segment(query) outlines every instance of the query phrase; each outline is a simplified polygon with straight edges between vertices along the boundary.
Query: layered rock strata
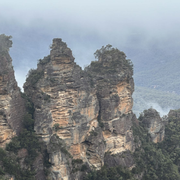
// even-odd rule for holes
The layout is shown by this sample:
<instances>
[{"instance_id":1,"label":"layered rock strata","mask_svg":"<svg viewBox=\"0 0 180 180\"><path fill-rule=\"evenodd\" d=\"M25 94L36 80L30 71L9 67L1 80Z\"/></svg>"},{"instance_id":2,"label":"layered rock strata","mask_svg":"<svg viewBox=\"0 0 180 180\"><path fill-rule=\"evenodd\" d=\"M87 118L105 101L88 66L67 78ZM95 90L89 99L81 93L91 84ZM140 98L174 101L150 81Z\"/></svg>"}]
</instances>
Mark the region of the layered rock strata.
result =
<instances>
[{"instance_id":1,"label":"layered rock strata","mask_svg":"<svg viewBox=\"0 0 180 180\"><path fill-rule=\"evenodd\" d=\"M14 76L14 72L12 64L12 60L8 52L12 44L12 42L9 37L4 35L0 35L0 147L5 147L5 144L9 142L13 136L17 135L19 133L22 126L22 120L25 112L25 108L23 99L21 97L20 90L18 86Z\"/></svg>"},{"instance_id":2,"label":"layered rock strata","mask_svg":"<svg viewBox=\"0 0 180 180\"><path fill-rule=\"evenodd\" d=\"M113 48L109 49L105 49L105 53L99 58L99 61L92 62L84 71L74 62L74 58L71 51L63 41L57 38L53 40L50 55L39 61L37 70L31 70L24 86L25 93L32 99L35 107L35 131L43 140L46 144L50 155L50 161L52 164L50 178L60 180L80 179L82 172L78 170L74 173L73 166L75 159L79 162L82 162L88 168L93 168L100 169L104 164L104 156L106 152L113 154L119 154L126 151L134 151L133 137L131 128L132 124L132 119L135 118L131 110L133 105L132 96L134 89L134 84L132 76L133 73L131 64L126 58L125 53Z\"/></svg>"}]
</instances>

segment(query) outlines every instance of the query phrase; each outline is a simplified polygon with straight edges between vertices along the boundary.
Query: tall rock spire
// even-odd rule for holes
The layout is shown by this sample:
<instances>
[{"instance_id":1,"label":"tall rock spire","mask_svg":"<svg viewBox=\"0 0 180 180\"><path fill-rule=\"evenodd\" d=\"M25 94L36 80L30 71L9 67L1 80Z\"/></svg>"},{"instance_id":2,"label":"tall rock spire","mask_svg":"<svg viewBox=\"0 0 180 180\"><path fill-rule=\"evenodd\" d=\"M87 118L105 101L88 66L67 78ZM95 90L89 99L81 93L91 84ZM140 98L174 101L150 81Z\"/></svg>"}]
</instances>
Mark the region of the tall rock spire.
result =
<instances>
[{"instance_id":1,"label":"tall rock spire","mask_svg":"<svg viewBox=\"0 0 180 180\"><path fill-rule=\"evenodd\" d=\"M102 60L93 62L83 71L74 61L71 50L67 46L61 39L55 38L52 43L50 55L39 61L37 70L31 70L24 86L25 92L33 101L35 108L35 131L43 139L47 146L50 157L49 161L52 163L51 172L51 177L56 178L58 180L73 179L74 176L80 179L81 174L71 172L71 168L68 163L71 156L75 159L81 159L80 161L90 167L94 167L99 170L104 164L104 158L105 152L111 152L111 154L121 153L128 150L134 151L133 136L131 128L134 116L131 110L132 106L132 94L134 90L134 84L132 76L133 72L132 65L123 52L110 47L103 49L101 53Z\"/></svg>"},{"instance_id":2,"label":"tall rock spire","mask_svg":"<svg viewBox=\"0 0 180 180\"><path fill-rule=\"evenodd\" d=\"M12 64L12 60L8 52L12 44L12 41L10 40L11 36L6 36L3 34L1 35L0 36L0 147L4 147L5 145L12 137L20 132L22 125L22 120L24 115L25 109L24 101L21 97L20 90L18 86L14 76L14 72Z\"/></svg>"}]
</instances>

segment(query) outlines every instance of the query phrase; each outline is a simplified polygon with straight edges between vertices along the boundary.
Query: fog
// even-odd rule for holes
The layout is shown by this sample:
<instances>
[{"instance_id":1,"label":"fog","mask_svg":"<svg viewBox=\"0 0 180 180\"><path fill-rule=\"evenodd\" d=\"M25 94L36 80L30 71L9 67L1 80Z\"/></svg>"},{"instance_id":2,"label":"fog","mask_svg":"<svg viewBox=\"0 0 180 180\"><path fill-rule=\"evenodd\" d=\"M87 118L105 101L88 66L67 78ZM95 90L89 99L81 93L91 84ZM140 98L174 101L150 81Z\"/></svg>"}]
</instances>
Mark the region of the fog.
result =
<instances>
[{"instance_id":1,"label":"fog","mask_svg":"<svg viewBox=\"0 0 180 180\"><path fill-rule=\"evenodd\" d=\"M149 1L137 0L136 1L130 0L126 1L118 0L108 1L110 0L88 0L84 1L82 0L72 1L68 0L64 1L58 0L49 1L45 0L34 1L36 0L26 1L18 0L14 1L10 0L0 0L0 34L12 35L13 46L10 51L15 71L16 78L20 87L22 87L28 70L32 68L36 68L37 60L49 54L49 46L52 42L52 39L56 37L62 38L72 50L76 63L83 67L91 62L94 58L93 53L102 46L107 44L111 44L126 53L127 57L131 59L135 65L135 71L144 66L143 59L146 58L153 59L158 51L166 55L169 49L175 52L174 56L179 56L177 49L180 49L180 33L179 31L180 21L179 17L180 13L180 1L154 0ZM136 61L142 60L142 67L136 67Z\"/></svg>"},{"instance_id":2,"label":"fog","mask_svg":"<svg viewBox=\"0 0 180 180\"><path fill-rule=\"evenodd\" d=\"M153 102L148 101L150 102L148 102L144 100L144 102L141 98L141 107L135 107L133 108L133 112L135 113L138 118L140 114L146 109L152 108L156 110L156 111L160 113L158 114L162 117L166 115L168 115L168 114L171 109L175 109L172 107L170 107L162 108L158 103L153 101Z\"/></svg>"}]
</instances>

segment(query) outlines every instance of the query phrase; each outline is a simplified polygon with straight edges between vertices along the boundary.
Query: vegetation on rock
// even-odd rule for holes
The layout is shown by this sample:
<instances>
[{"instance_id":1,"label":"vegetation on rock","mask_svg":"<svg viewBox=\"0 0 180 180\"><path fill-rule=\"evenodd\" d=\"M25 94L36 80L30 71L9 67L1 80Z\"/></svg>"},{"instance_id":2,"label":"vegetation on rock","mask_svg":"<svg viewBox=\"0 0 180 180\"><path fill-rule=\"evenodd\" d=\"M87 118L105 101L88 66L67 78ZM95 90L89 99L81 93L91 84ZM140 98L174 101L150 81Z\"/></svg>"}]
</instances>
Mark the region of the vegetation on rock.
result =
<instances>
[{"instance_id":1,"label":"vegetation on rock","mask_svg":"<svg viewBox=\"0 0 180 180\"><path fill-rule=\"evenodd\" d=\"M27 113L24 117L23 124L23 129L18 136L13 137L11 141L6 146L6 151L2 149L0 149L0 163L1 161L0 170L0 174L3 175L6 173L10 174L15 176L15 179L22 180L31 180L35 179L36 169L34 169L33 164L35 160L40 153L43 154L44 158L44 171L46 172L49 167L50 167L50 163L47 161L48 153L44 153L44 148L43 144L35 133L34 130L34 121L33 117L34 109L33 105L29 98L23 93L22 92L22 96L26 101L26 107ZM21 158L19 158L18 153L18 152L23 149L27 150L27 153L24 158L23 162L24 166L20 165Z\"/></svg>"},{"instance_id":2,"label":"vegetation on rock","mask_svg":"<svg viewBox=\"0 0 180 180\"><path fill-rule=\"evenodd\" d=\"M44 71L39 71L34 69L30 69L32 70L29 70L26 81L30 83L30 84L33 88L34 86L38 81L44 74Z\"/></svg>"},{"instance_id":3,"label":"vegetation on rock","mask_svg":"<svg viewBox=\"0 0 180 180\"><path fill-rule=\"evenodd\" d=\"M63 168L67 170L66 179L70 173L71 176L81 174L84 180L144 180L180 180L180 110L170 112L165 129L165 136L164 141L154 144L147 130L143 120L146 111L139 117L138 122L134 121L134 125L132 127L133 116L132 112L128 111L132 116L129 120L129 124L126 128L127 123L126 114L120 114L117 109L117 115L111 114L112 109L116 109L122 100L126 98L124 94L121 99L115 89L117 84L122 82L122 79L127 81L129 90L131 88L129 92L128 98L130 98L133 88L132 76L133 72L133 66L131 60L126 59L125 53L108 45L97 50L94 54L98 61L94 61L80 74L78 74L79 68L74 64L71 50L59 39L55 39L52 49L52 54L57 57L63 54L63 58L67 57L72 59L62 68L67 67L69 62L72 66L72 72L68 69L67 71L61 70L62 74L57 74L59 73L56 66L56 77L47 77L46 79L53 87L62 79L61 86L69 86L70 88L66 90L70 95L74 93L74 89L78 92L75 96L81 96L81 99L68 98L62 94L66 91L61 87L53 88L54 92L59 91L54 97L61 96L57 105L63 104L55 115L59 116L61 109L71 107L67 114L66 110L63 119L67 120L66 128L62 127L56 122L53 127L47 125L58 121L53 121L50 116L45 125L46 117L43 113L41 122L38 127L34 127L36 114L34 106L37 107L36 100L34 105L31 101L30 97L23 93L20 95L25 99L26 113L22 122L23 128L19 135L12 138L11 142L7 144L5 150L0 148L0 177L8 174L14 175L15 179L22 180L34 180L37 172L34 163L39 156L44 156L39 160L45 175L48 176L48 170L51 166L50 160L54 161L59 168L55 167L53 173L60 175L62 174L59 167L63 164ZM106 160L108 154L110 157L109 161L120 159L125 161L127 151L115 155L106 149L108 141L105 141L103 134L105 130L113 137L124 136L127 141L132 143L136 148L133 153L129 152L132 163L128 168L121 165L116 165L110 166ZM28 73L26 89L31 88L35 90L32 93L38 93L35 89L37 83L44 76L44 65L48 66L51 59L49 55L43 59L38 61L38 70L32 69ZM39 103L43 103L42 107L46 107L42 110L50 110L48 115L51 116L53 112L47 104L56 107L55 97L52 104L50 103L51 93L43 92L40 89L38 96L34 95L34 99L39 98ZM93 114L99 114L89 120L90 115L86 118L87 113L82 115L81 112L74 108L74 103L81 110L89 111L88 109L91 105L92 100L97 110L92 109ZM10 36L1 35L0 39L5 45L5 50L0 46L0 51L7 51L11 45ZM38 135L43 137L42 133L48 137L46 146L36 134L33 129L42 129ZM89 131L89 126L93 120L98 120L98 125L93 130ZM74 153L81 158L83 153L83 159L73 159L69 151L72 147ZM105 164L101 169L97 171L92 167L94 162L98 168ZM116 129L121 120L125 121L119 129L119 133ZM18 153L23 150L26 152L22 158ZM61 129L66 130L65 135L60 136ZM93 91L94 100L88 95ZM127 132L133 130L133 134L125 135ZM116 119L117 124L111 121L108 125L108 121ZM78 89L84 83L86 87ZM70 136L76 136L76 139L71 139ZM85 150L82 154L81 150L82 146ZM37 108L39 112L45 113ZM0 111L1 116L5 115ZM58 58L60 63L62 58ZM70 125L68 124L70 120L72 121ZM47 126L42 128L42 124ZM38 121L41 118L39 114ZM114 140L114 149L116 144ZM59 48L61 44L63 48ZM53 68L49 70L53 71Z\"/></svg>"},{"instance_id":4,"label":"vegetation on rock","mask_svg":"<svg viewBox=\"0 0 180 180\"><path fill-rule=\"evenodd\" d=\"M84 176L84 180L135 180L135 178L133 178L133 173L132 175L131 171L126 168L121 166L108 168L105 166L104 166L100 169L102 170L94 171L90 172L85 178Z\"/></svg>"},{"instance_id":5,"label":"vegetation on rock","mask_svg":"<svg viewBox=\"0 0 180 180\"><path fill-rule=\"evenodd\" d=\"M97 57L98 61L92 61L90 65L90 66L92 70L93 71L97 73L106 74L113 74L119 72L119 69L123 69L124 70L128 69L131 71L133 71L133 65L131 61L132 60L126 59L125 53L121 51L116 48L112 48L112 45L109 45L105 46L104 48L104 45L101 49L97 50L94 54L96 59Z\"/></svg>"},{"instance_id":6,"label":"vegetation on rock","mask_svg":"<svg viewBox=\"0 0 180 180\"><path fill-rule=\"evenodd\" d=\"M49 61L50 63L50 55L47 56L43 58L45 59L39 59L38 61L38 65L44 65L48 63Z\"/></svg>"},{"instance_id":7,"label":"vegetation on rock","mask_svg":"<svg viewBox=\"0 0 180 180\"><path fill-rule=\"evenodd\" d=\"M10 47L12 47L12 41L10 39L13 37L11 36L7 36L3 34L1 34L0 37L0 52L1 54L4 53L8 52Z\"/></svg>"},{"instance_id":8,"label":"vegetation on rock","mask_svg":"<svg viewBox=\"0 0 180 180\"><path fill-rule=\"evenodd\" d=\"M165 139L161 142L157 143L153 143L149 134L147 130L142 122L143 114L139 117L139 124L133 124L133 131L136 145L136 149L133 155L135 162L135 166L131 171L125 168L120 166L108 168L106 165L101 170L97 171L92 171L83 179L88 180L98 180L102 179L111 180L129 180L133 179L152 180L180 180L180 140L179 142L180 136L180 110L171 111L168 117L169 122L165 128Z\"/></svg>"}]
</instances>

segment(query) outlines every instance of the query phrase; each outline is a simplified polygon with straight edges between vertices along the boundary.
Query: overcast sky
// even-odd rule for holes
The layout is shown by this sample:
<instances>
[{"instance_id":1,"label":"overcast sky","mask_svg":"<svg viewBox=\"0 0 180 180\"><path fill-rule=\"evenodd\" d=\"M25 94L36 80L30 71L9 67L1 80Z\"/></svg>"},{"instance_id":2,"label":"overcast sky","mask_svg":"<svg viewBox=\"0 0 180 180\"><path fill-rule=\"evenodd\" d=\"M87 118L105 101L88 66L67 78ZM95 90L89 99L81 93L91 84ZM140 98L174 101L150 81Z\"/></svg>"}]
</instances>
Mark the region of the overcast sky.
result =
<instances>
[{"instance_id":1,"label":"overcast sky","mask_svg":"<svg viewBox=\"0 0 180 180\"><path fill-rule=\"evenodd\" d=\"M17 80L21 88L25 78L25 76L30 68L36 68L37 60L49 54L49 46L51 43L53 38L58 37L63 39L72 50L75 57L75 61L82 66L89 64L91 60L94 60L93 53L102 46L107 44L111 44L123 51L132 58L130 49L139 49L143 51L151 44L156 44L156 46L160 46L166 44L166 47L173 45L180 49L180 0L92 0L50 0L33 0L29 1L21 0L0 0L0 34L13 35L13 46L10 51L12 58Z\"/></svg>"}]
</instances>

